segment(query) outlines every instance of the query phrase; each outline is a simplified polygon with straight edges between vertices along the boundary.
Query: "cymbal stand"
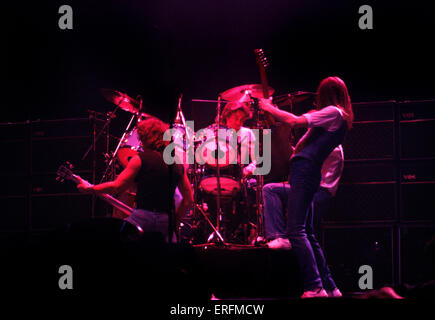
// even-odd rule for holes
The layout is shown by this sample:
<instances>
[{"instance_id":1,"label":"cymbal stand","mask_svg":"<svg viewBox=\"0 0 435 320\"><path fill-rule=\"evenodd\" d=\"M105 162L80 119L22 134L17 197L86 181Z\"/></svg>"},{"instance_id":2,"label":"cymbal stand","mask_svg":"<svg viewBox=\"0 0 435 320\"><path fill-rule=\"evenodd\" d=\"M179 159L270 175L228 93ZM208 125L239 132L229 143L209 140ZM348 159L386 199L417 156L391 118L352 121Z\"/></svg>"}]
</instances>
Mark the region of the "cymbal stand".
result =
<instances>
[{"instance_id":1,"label":"cymbal stand","mask_svg":"<svg viewBox=\"0 0 435 320\"><path fill-rule=\"evenodd\" d=\"M256 175L256 194L257 228L257 241L262 238L265 238L264 213L263 193L262 191L264 184L264 179L263 175ZM251 97L252 101L252 105L254 106L254 111L255 127L259 132L258 142L259 146L259 154L263 155L263 144L261 139L263 132L263 127L260 120L260 116L258 104L258 99Z\"/></svg>"},{"instance_id":2,"label":"cymbal stand","mask_svg":"<svg viewBox=\"0 0 435 320\"><path fill-rule=\"evenodd\" d=\"M207 222L211 227L213 229L213 233L209 236L208 241L215 239L214 235L215 236L216 235L219 242L217 243L224 244L225 244L224 238L223 238L218 229L219 228L216 228L207 216L203 209L199 204L195 203L194 207L201 213Z\"/></svg>"},{"instance_id":3,"label":"cymbal stand","mask_svg":"<svg viewBox=\"0 0 435 320\"><path fill-rule=\"evenodd\" d=\"M217 207L216 212L217 220L215 228L211 222L199 206L197 208L203 215L212 228L213 232L208 238L207 242L214 241L218 241L214 243L221 245L225 245L224 239L220 233L221 225L220 227L220 222L222 218L221 205L220 201L221 195L220 172L219 160L220 152L219 154L220 149L219 142L219 134L221 111L221 98L219 95L217 102L217 125L215 129L214 135L216 144L215 156L216 160L216 164L217 192L217 197L216 201Z\"/></svg>"},{"instance_id":4,"label":"cymbal stand","mask_svg":"<svg viewBox=\"0 0 435 320\"><path fill-rule=\"evenodd\" d=\"M104 125L94 139L94 140L87 150L83 156L81 160L84 160L92 149L94 148L94 145L99 139L109 125L112 119L116 117L116 113L119 108L119 106L117 106L113 112L109 112L105 115L107 116L106 121ZM94 112L93 110L92 113L96 114L95 110Z\"/></svg>"},{"instance_id":5,"label":"cymbal stand","mask_svg":"<svg viewBox=\"0 0 435 320\"><path fill-rule=\"evenodd\" d=\"M184 150L186 153L186 160L189 160L188 155L189 151L193 151L193 157L194 161L193 166L193 173L192 177L194 181L192 181L194 186L194 201L195 205L193 208L193 218L196 219L197 217L197 208L196 206L198 198L198 191L197 193L199 183L197 177L197 164L195 160L195 144L194 137L191 137L186 122L184 115L182 111L181 105L183 94L181 94L179 98L175 123L179 123L181 121L183 127L185 131L185 136L183 139L183 146L186 146L186 150Z\"/></svg>"},{"instance_id":6,"label":"cymbal stand","mask_svg":"<svg viewBox=\"0 0 435 320\"><path fill-rule=\"evenodd\" d=\"M110 159L107 165L104 173L100 181L101 184L104 180L105 179L110 167L111 167L116 156L120 147L123 142L125 138L125 137L129 131L134 119L136 118L136 114L133 114L127 126L124 131L122 136L118 143L118 144L115 150L111 156L110 154Z\"/></svg>"}]
</instances>

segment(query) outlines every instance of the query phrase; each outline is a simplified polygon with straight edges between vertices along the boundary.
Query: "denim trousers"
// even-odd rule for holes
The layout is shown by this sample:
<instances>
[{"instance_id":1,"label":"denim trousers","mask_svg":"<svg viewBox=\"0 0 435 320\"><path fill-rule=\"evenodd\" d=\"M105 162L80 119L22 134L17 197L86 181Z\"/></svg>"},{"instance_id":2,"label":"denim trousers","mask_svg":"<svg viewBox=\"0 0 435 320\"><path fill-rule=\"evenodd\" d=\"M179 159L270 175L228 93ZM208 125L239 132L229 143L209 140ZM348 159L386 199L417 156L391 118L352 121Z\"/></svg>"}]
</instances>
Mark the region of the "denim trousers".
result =
<instances>
[{"instance_id":1,"label":"denim trousers","mask_svg":"<svg viewBox=\"0 0 435 320\"><path fill-rule=\"evenodd\" d=\"M265 185L263 189L263 195L265 214L265 223L266 235L267 239L282 238L289 238L299 263L303 277L305 290L311 290L322 287L332 291L336 286L326 262L322 249L316 237L318 229L320 217L328 210L331 197L330 193L324 189L319 189L320 179L320 169L307 160L303 159L294 159L291 165L290 185L282 183L273 183ZM287 226L285 215L287 211ZM283 206L287 203L287 210Z\"/></svg>"},{"instance_id":2,"label":"denim trousers","mask_svg":"<svg viewBox=\"0 0 435 320\"><path fill-rule=\"evenodd\" d=\"M130 223L140 228L144 232L157 232L161 233L164 237L167 242L168 236L168 227L169 219L168 214L164 213L155 212L142 209L135 208L131 214L125 220Z\"/></svg>"}]
</instances>

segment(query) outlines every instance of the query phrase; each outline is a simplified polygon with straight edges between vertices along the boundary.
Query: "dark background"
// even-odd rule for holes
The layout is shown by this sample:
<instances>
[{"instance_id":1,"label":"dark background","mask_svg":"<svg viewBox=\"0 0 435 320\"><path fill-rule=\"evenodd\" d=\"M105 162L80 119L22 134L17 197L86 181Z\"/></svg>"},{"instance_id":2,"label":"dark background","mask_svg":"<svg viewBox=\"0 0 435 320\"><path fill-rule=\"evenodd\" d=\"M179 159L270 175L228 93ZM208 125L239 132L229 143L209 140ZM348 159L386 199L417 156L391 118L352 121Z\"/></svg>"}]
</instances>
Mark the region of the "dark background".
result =
<instances>
[{"instance_id":1,"label":"dark background","mask_svg":"<svg viewBox=\"0 0 435 320\"><path fill-rule=\"evenodd\" d=\"M228 1L171 0L153 1L119 1L50 1L46 3L21 2L9 5L6 16L6 60L3 60L7 84L1 116L1 122L83 116L87 116L87 110L110 111L115 107L102 98L99 88L112 88L126 93L133 97L139 94L143 96L146 111L170 122L180 93L184 94L183 105L188 110L191 98L216 99L219 93L234 86L261 82L252 49L262 47L270 63L268 71L269 83L276 91L275 95L298 91L315 91L320 80L327 76L337 75L347 83L353 101L400 100L434 98L434 49L432 45L434 28L434 10L423 1L268 1L248 0ZM374 16L374 30L360 30L358 8L365 4L372 5ZM60 30L58 26L59 8L63 3L73 7L73 30ZM215 105L204 104L200 108L215 110Z\"/></svg>"}]
</instances>

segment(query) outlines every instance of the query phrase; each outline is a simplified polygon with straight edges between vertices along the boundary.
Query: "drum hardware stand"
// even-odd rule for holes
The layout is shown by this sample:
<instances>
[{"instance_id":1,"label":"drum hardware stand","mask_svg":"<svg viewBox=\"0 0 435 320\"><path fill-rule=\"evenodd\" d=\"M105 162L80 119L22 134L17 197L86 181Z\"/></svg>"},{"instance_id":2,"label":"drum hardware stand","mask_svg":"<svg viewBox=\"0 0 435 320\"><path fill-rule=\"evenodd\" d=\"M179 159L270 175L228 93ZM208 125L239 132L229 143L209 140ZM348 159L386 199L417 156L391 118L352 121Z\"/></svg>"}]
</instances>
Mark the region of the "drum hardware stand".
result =
<instances>
[{"instance_id":1,"label":"drum hardware stand","mask_svg":"<svg viewBox=\"0 0 435 320\"><path fill-rule=\"evenodd\" d=\"M99 132L97 136L95 138L95 132L93 133L94 135L94 140L87 150L83 156L81 160L83 161L88 155L91 150L93 150L94 146L101 136L105 131L108 127L112 119L116 117L115 112L119 109L118 105L113 112L109 112L106 114L106 118L105 123L101 130ZM98 112L92 110L88 110L90 114L92 114L91 118L95 119L95 116ZM108 133L107 136L109 136Z\"/></svg>"},{"instance_id":2,"label":"drum hardware stand","mask_svg":"<svg viewBox=\"0 0 435 320\"><path fill-rule=\"evenodd\" d=\"M108 163L106 167L105 171L100 181L101 184L105 179L110 167L111 167L116 156L121 145L125 138L125 137L129 131L134 119L135 119L137 115L135 114L133 114L127 126L124 131L122 136L118 143L118 144L114 152L109 156Z\"/></svg>"},{"instance_id":3,"label":"drum hardware stand","mask_svg":"<svg viewBox=\"0 0 435 320\"><path fill-rule=\"evenodd\" d=\"M213 229L213 233L210 234L208 238L207 242L209 242L214 239L216 234L218 241L216 244L220 244L225 245L225 243L224 239L217 228L215 227L206 214L203 209L199 204L195 203L194 208L196 208L203 216L207 222L211 227Z\"/></svg>"},{"instance_id":4,"label":"drum hardware stand","mask_svg":"<svg viewBox=\"0 0 435 320\"><path fill-rule=\"evenodd\" d=\"M256 194L257 228L257 236L256 243L261 241L265 238L264 219L264 209L263 196L262 191L264 183L264 177L261 175L256 175L257 184L256 187ZM259 111L258 103L258 99L253 97L250 94L252 103L254 107L255 113L254 111L255 123L256 124L255 128L259 130L259 138L258 136L259 142L258 141L259 148L259 154L263 154L263 147L262 140L260 137L263 133L263 126L261 125Z\"/></svg>"},{"instance_id":5,"label":"drum hardware stand","mask_svg":"<svg viewBox=\"0 0 435 320\"><path fill-rule=\"evenodd\" d=\"M92 143L82 157L81 161L85 160L91 150L93 151L93 159L92 164L93 168L92 179L92 183L95 184L96 180L96 144L99 139L102 135L102 134L106 132L107 140L109 140L109 126L112 119L116 117L115 113L119 109L118 105L113 112L103 113L98 112L93 110L88 110L89 114L89 118L93 120L92 137ZM106 121L104 125L96 135L96 120L102 121ZM91 217L95 217L95 201L96 197L94 194L92 197L92 208ZM105 120L98 119L97 117L103 115L106 117ZM107 153L108 151L108 145L107 147Z\"/></svg>"},{"instance_id":6,"label":"drum hardware stand","mask_svg":"<svg viewBox=\"0 0 435 320\"><path fill-rule=\"evenodd\" d=\"M217 221L216 228L213 228L215 232L211 234L208 239L208 242L214 239L214 234L216 234L220 240L220 244L225 244L224 238L220 235L221 225L222 214L221 207L221 190L220 177L219 154L220 149L219 142L219 132L221 117L221 97L219 94L217 102L217 125L215 129L215 135L216 149L215 153L216 157L216 166L217 172L216 170L217 186L217 197L216 201L217 207L216 211L217 217Z\"/></svg>"}]
</instances>

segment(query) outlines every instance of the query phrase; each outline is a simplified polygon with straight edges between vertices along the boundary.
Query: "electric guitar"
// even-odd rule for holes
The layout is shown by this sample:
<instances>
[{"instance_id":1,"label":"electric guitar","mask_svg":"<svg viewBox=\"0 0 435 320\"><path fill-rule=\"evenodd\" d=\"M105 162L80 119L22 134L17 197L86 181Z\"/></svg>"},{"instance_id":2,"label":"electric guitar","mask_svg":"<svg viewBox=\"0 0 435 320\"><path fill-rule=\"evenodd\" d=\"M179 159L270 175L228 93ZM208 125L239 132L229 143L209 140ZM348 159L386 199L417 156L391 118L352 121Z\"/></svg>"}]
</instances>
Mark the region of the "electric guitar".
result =
<instances>
[{"instance_id":1,"label":"electric guitar","mask_svg":"<svg viewBox=\"0 0 435 320\"><path fill-rule=\"evenodd\" d=\"M269 99L269 88L266 73L266 69L269 65L267 58L266 58L262 49L254 49L254 52L256 57L256 61L259 68L262 87L263 91L263 95L265 99Z\"/></svg>"},{"instance_id":2,"label":"electric guitar","mask_svg":"<svg viewBox=\"0 0 435 320\"><path fill-rule=\"evenodd\" d=\"M266 69L269 65L267 58L266 58L262 49L254 49L254 53L256 57L256 61L259 68L260 75L262 87L263 95L264 98L267 99L270 97L270 90L267 79L266 70ZM260 115L263 115L263 126L265 127L269 127L275 123L275 121L273 117L268 113L263 111L261 111Z\"/></svg>"},{"instance_id":3,"label":"electric guitar","mask_svg":"<svg viewBox=\"0 0 435 320\"><path fill-rule=\"evenodd\" d=\"M83 182L92 185L87 181L83 179L79 176L73 173L71 169L70 169L65 165L61 165L57 172L57 176L58 174L57 180L62 182L65 180L70 180L78 184ZM107 194L100 194L96 193L97 196L108 203L113 206L127 215L131 214L133 209L117 199Z\"/></svg>"}]
</instances>

